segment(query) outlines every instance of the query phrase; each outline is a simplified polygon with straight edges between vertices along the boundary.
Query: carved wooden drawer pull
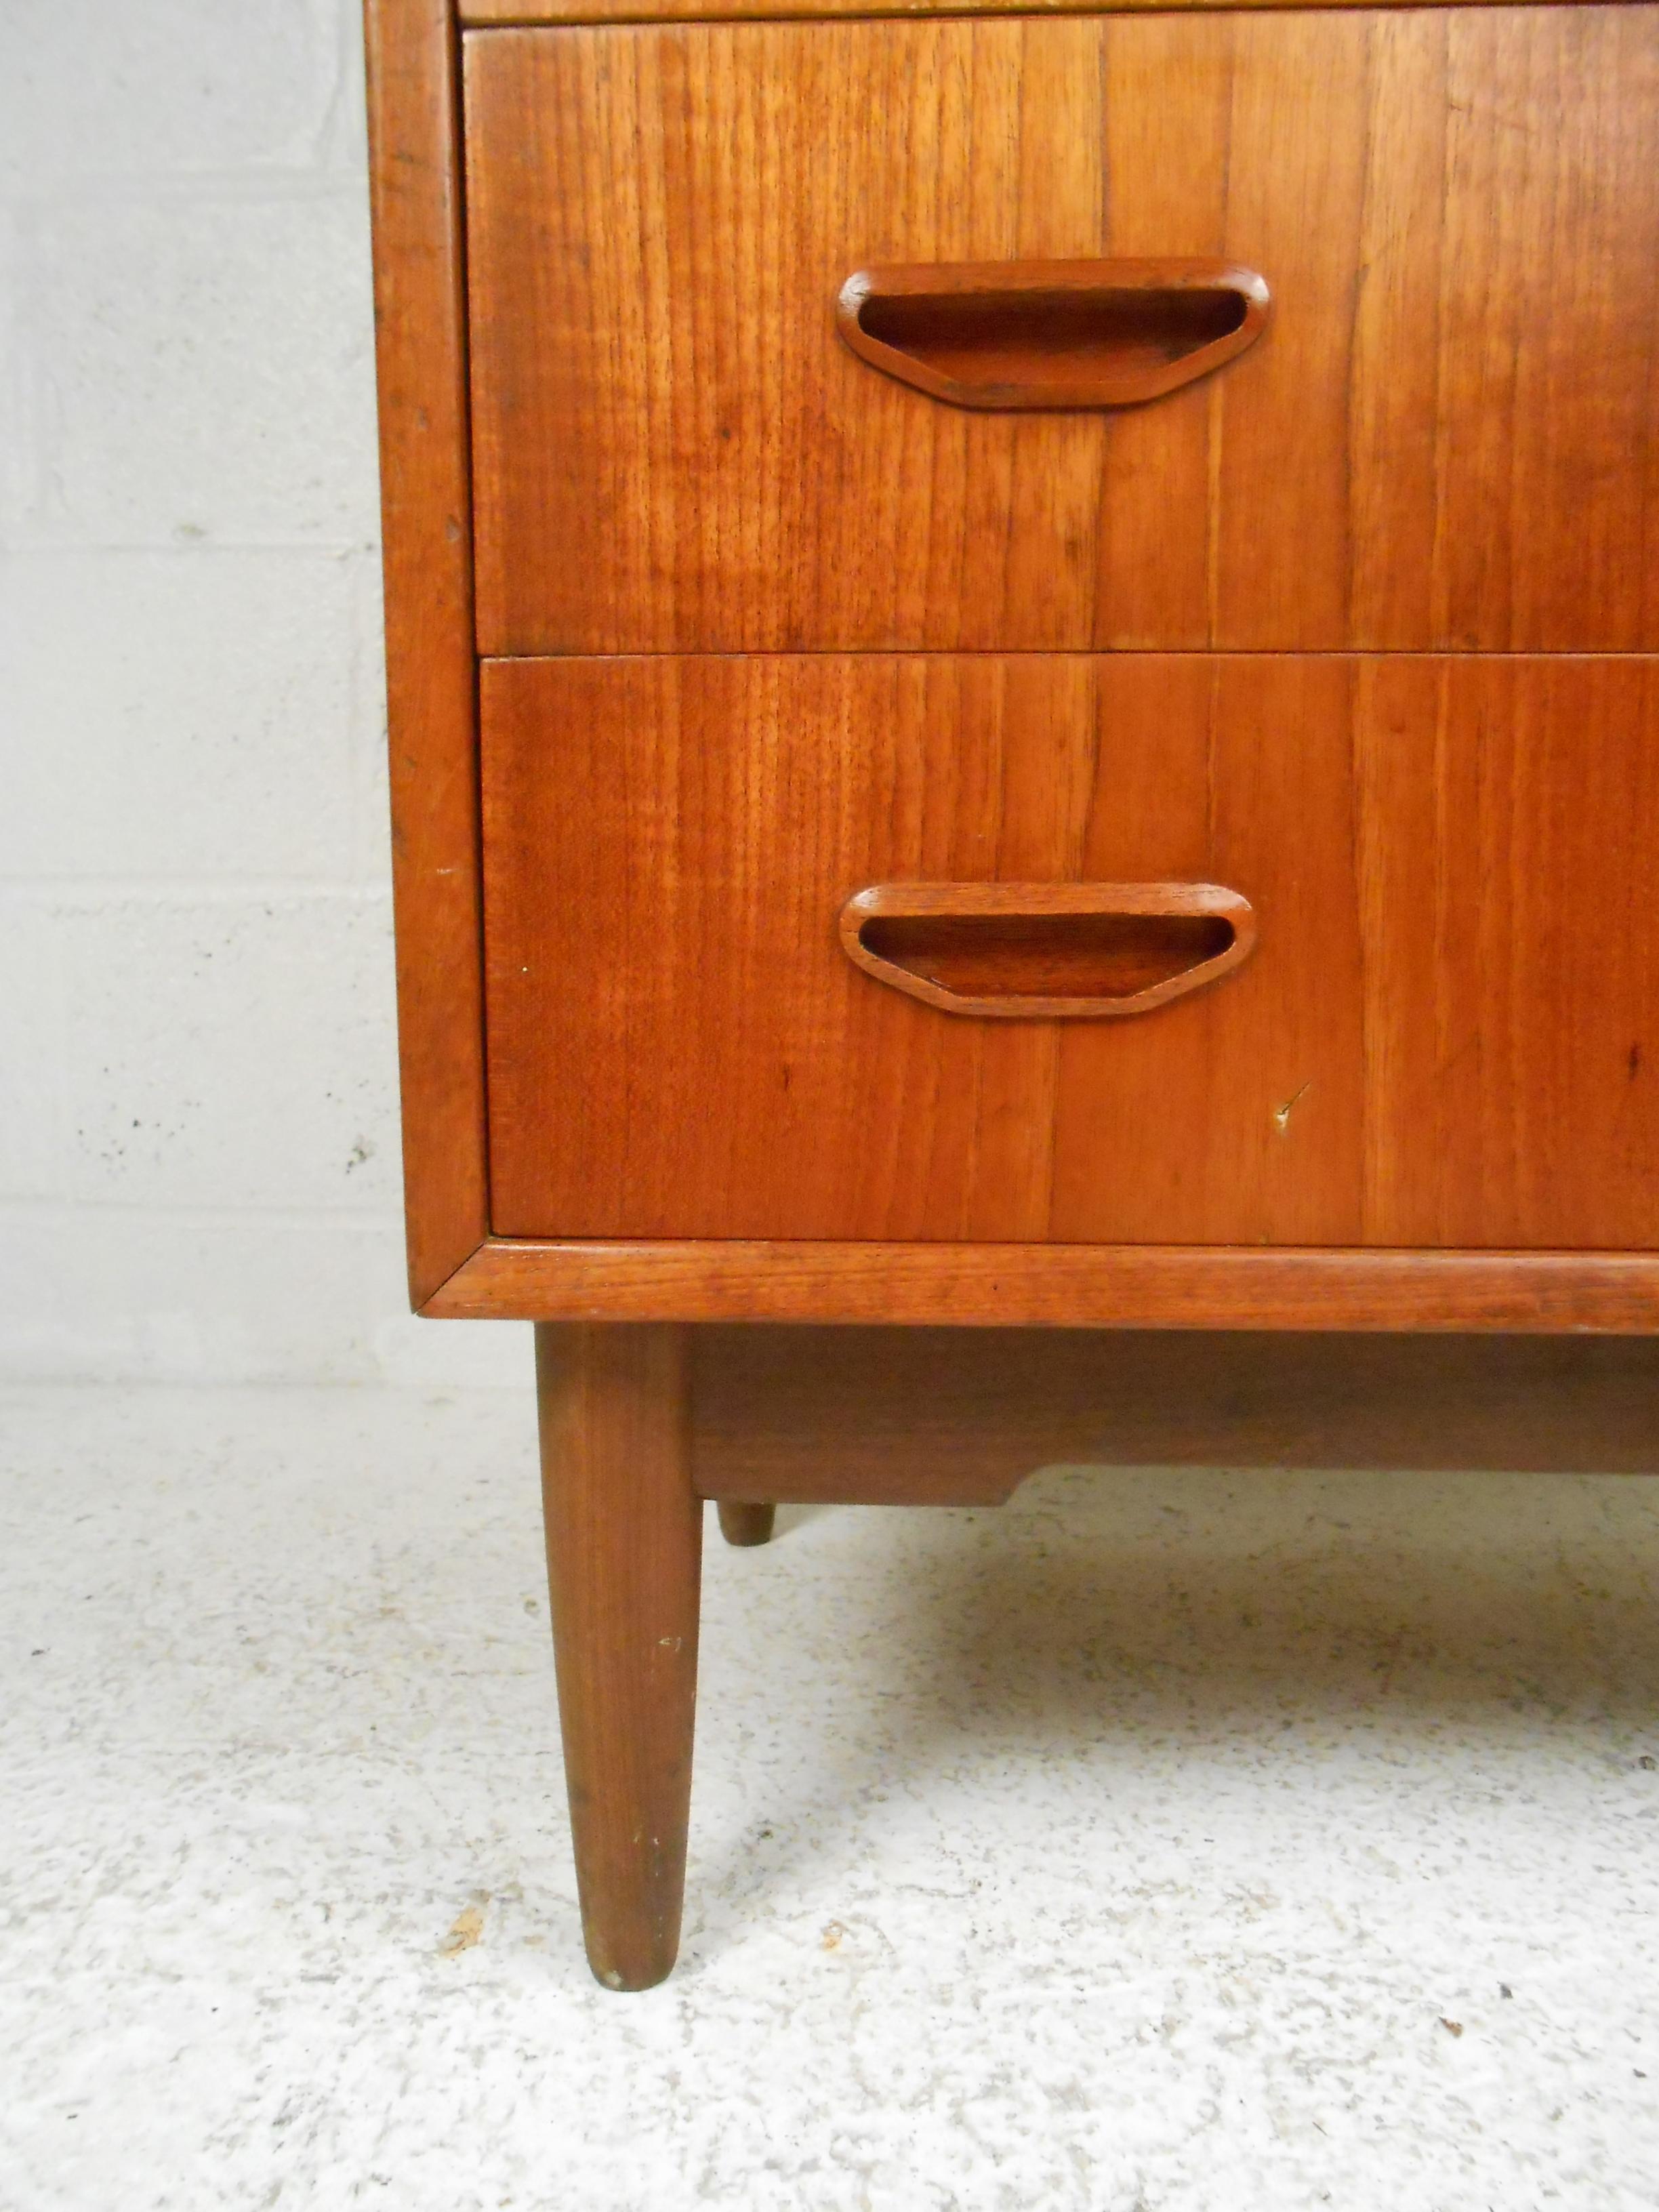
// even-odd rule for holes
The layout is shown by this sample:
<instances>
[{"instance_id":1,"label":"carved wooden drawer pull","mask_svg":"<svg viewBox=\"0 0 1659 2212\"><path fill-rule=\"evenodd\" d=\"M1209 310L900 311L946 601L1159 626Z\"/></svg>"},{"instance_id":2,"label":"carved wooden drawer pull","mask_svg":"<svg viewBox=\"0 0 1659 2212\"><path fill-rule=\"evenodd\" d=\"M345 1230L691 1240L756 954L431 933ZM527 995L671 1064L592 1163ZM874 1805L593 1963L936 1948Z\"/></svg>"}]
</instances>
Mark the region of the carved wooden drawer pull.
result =
<instances>
[{"instance_id":1,"label":"carved wooden drawer pull","mask_svg":"<svg viewBox=\"0 0 1659 2212\"><path fill-rule=\"evenodd\" d=\"M854 895L841 911L841 937L848 957L878 980L951 1014L1019 1018L1099 1018L1142 1013L1217 980L1245 959L1255 939L1255 916L1249 901L1232 890L1205 884L876 884Z\"/></svg>"},{"instance_id":2,"label":"carved wooden drawer pull","mask_svg":"<svg viewBox=\"0 0 1659 2212\"><path fill-rule=\"evenodd\" d=\"M1213 259L1121 259L890 266L863 270L848 277L838 302L839 327L848 345L870 364L939 399L965 407L998 410L1112 409L1151 401L1220 367L1253 343L1268 320L1270 298L1265 280L1249 270Z\"/></svg>"}]
</instances>

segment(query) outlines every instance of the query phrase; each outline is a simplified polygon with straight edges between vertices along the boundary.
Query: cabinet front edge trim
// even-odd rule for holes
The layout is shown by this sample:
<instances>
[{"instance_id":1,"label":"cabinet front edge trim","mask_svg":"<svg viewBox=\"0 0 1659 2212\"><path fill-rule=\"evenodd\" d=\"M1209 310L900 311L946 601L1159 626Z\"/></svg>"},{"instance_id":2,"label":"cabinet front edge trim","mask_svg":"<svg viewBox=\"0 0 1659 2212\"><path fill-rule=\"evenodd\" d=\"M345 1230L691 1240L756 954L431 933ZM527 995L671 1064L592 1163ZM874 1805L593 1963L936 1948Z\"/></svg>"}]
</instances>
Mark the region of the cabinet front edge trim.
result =
<instances>
[{"instance_id":1,"label":"cabinet front edge trim","mask_svg":"<svg viewBox=\"0 0 1659 2212\"><path fill-rule=\"evenodd\" d=\"M752 1322L1389 1331L1421 1330L1630 1334L1659 1334L1659 1254L1341 1249L702 1241L642 1243L489 1238L421 1309L428 1316L611 1321Z\"/></svg>"}]
</instances>

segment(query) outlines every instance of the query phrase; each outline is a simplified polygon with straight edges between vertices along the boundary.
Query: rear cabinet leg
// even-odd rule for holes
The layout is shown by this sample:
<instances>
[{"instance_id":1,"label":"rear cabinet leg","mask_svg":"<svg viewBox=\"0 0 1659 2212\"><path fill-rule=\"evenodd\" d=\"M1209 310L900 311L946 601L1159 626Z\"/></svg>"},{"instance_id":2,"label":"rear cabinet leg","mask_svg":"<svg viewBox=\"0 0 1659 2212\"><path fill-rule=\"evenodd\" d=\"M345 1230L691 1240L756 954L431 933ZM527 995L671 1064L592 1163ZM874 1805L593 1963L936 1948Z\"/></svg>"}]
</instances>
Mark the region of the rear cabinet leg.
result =
<instances>
[{"instance_id":1,"label":"rear cabinet leg","mask_svg":"<svg viewBox=\"0 0 1659 2212\"><path fill-rule=\"evenodd\" d=\"M766 1544L773 1534L775 1510L775 1504L721 1499L717 1507L720 1532L728 1544L738 1547L753 1547Z\"/></svg>"},{"instance_id":2,"label":"rear cabinet leg","mask_svg":"<svg viewBox=\"0 0 1659 2212\"><path fill-rule=\"evenodd\" d=\"M642 1990L664 1979L675 1962L681 1923L695 1709L702 1503L691 1492L684 1331L671 1325L542 1325L536 1331L544 1509L558 1691L584 1938L594 1976L612 1990Z\"/></svg>"}]
</instances>

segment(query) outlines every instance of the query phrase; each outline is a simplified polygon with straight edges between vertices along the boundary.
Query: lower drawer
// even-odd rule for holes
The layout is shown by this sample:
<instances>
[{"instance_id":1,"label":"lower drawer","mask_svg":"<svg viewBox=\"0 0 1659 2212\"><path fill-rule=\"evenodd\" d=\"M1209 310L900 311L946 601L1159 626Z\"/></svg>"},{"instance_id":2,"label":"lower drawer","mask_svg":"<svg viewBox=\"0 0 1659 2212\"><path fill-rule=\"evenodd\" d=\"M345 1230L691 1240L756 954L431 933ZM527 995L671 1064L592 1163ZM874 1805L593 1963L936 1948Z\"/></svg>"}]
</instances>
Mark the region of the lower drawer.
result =
<instances>
[{"instance_id":1,"label":"lower drawer","mask_svg":"<svg viewBox=\"0 0 1659 2212\"><path fill-rule=\"evenodd\" d=\"M836 656L495 661L483 669L483 767L492 1226L502 1236L1650 1248L1659 1230L1659 921L1651 885L1659 841L1659 662L1637 659L1199 655ZM1219 885L1249 902L1256 939L1246 958L1141 1013L1065 1019L947 1010L848 957L841 915L869 885ZM1110 939L988 915L955 951L921 922L871 937L911 978L941 975L957 998L1096 995L1212 956L1212 921Z\"/></svg>"}]
</instances>

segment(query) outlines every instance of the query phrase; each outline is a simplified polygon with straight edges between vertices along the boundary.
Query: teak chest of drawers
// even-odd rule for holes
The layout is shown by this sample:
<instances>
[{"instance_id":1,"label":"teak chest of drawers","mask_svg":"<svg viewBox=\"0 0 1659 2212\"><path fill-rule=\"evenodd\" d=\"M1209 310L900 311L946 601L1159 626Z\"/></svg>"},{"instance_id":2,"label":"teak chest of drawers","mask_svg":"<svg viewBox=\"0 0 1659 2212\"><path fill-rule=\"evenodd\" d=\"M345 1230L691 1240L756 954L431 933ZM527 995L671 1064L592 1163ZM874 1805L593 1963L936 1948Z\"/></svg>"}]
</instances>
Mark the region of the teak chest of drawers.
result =
<instances>
[{"instance_id":1,"label":"teak chest of drawers","mask_svg":"<svg viewBox=\"0 0 1659 2212\"><path fill-rule=\"evenodd\" d=\"M531 1317L538 1329L554 1626L586 1936L603 1981L643 1987L672 1964L684 1874L702 1498L740 1542L763 1537L775 1499L989 1498L1125 1407L1126 1329L1295 1332L1212 1340L1217 1371L1308 1378L1321 1332L1650 1335L1659 1316L1659 8L1645 4L868 11L802 0L368 0L408 1234L414 1302L430 1314ZM1552 1378L1498 1349L1457 1371L1510 1406L1512 1456ZM1193 1391L1202 1367L1146 1338L1146 1388Z\"/></svg>"}]
</instances>

